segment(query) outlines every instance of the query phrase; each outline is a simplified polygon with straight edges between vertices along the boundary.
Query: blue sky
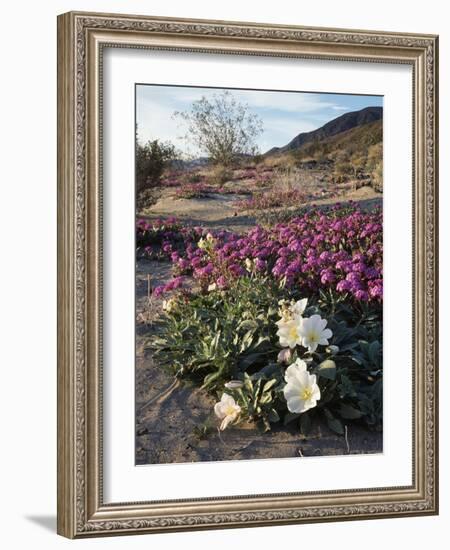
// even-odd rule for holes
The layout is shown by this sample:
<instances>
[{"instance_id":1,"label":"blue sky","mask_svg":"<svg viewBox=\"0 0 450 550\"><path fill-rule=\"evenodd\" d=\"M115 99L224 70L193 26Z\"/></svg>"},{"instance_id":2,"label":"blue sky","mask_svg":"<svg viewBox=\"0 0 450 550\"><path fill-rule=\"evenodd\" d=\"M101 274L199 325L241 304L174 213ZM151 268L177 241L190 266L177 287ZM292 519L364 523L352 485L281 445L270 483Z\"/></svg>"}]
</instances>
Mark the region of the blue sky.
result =
<instances>
[{"instance_id":1,"label":"blue sky","mask_svg":"<svg viewBox=\"0 0 450 550\"><path fill-rule=\"evenodd\" d=\"M250 90L229 90L239 101L247 103L250 110L258 115L263 121L264 131L256 141L262 153L275 146L283 146L299 133L313 130L322 126L327 122L347 112L358 110L368 106L382 106L384 99L380 96L367 96L344 94L330 94L302 92L289 92ZM136 120L138 127L138 139L143 142L152 139L168 140L175 144L178 149L187 154L197 156L201 153L181 137L186 133L179 119L173 119L173 111L184 111L189 109L193 101L198 100L203 96L210 97L214 94L220 94L221 89L187 87L144 85L136 85Z\"/></svg>"}]
</instances>

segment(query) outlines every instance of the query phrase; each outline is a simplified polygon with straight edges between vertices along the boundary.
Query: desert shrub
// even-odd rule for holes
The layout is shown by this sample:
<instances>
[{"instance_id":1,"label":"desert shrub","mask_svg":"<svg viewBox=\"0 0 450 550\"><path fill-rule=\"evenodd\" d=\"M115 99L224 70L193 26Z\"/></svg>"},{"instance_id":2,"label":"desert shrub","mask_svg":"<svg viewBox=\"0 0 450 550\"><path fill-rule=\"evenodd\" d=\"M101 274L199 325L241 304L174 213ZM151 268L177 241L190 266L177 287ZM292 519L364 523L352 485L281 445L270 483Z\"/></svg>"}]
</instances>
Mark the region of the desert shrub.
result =
<instances>
[{"instance_id":1,"label":"desert shrub","mask_svg":"<svg viewBox=\"0 0 450 550\"><path fill-rule=\"evenodd\" d=\"M252 197L236 202L236 207L241 210L249 210L253 211L264 210L281 207L288 205L299 205L305 202L306 196L304 192L299 189L279 189L275 186L268 191L264 192L257 192L253 193Z\"/></svg>"},{"instance_id":2,"label":"desert shrub","mask_svg":"<svg viewBox=\"0 0 450 550\"><path fill-rule=\"evenodd\" d=\"M200 183L203 179L201 175L197 173L193 172L188 172L190 173L185 174L183 178L182 179L183 182L191 184Z\"/></svg>"},{"instance_id":3,"label":"desert shrub","mask_svg":"<svg viewBox=\"0 0 450 550\"><path fill-rule=\"evenodd\" d=\"M371 177L371 181L373 188L377 191L382 192L383 188L383 170L382 147L382 143L378 143L369 147L367 159L367 169Z\"/></svg>"},{"instance_id":4,"label":"desert shrub","mask_svg":"<svg viewBox=\"0 0 450 550\"><path fill-rule=\"evenodd\" d=\"M273 185L274 181L274 176L272 171L260 171L255 174L255 176L253 182L256 188L264 188Z\"/></svg>"},{"instance_id":5,"label":"desert shrub","mask_svg":"<svg viewBox=\"0 0 450 550\"><path fill-rule=\"evenodd\" d=\"M350 162L345 160L341 160L343 161L337 161L334 166L334 172L336 176L336 180L339 182L345 182L352 173L352 166Z\"/></svg>"},{"instance_id":6,"label":"desert shrub","mask_svg":"<svg viewBox=\"0 0 450 550\"><path fill-rule=\"evenodd\" d=\"M373 189L381 193L383 190L383 171L382 162L380 161L373 169L371 175L371 182Z\"/></svg>"},{"instance_id":7,"label":"desert shrub","mask_svg":"<svg viewBox=\"0 0 450 550\"><path fill-rule=\"evenodd\" d=\"M196 198L204 198L208 196L215 191L214 187L205 183L201 181L197 183L193 183L183 184L176 192L176 197L179 198L189 199Z\"/></svg>"},{"instance_id":8,"label":"desert shrub","mask_svg":"<svg viewBox=\"0 0 450 550\"><path fill-rule=\"evenodd\" d=\"M165 168L167 167L171 160L175 158L176 154L175 147L169 142L162 142L158 140L152 140L143 145L138 142L136 146L136 189L138 194L143 190L158 184Z\"/></svg>"},{"instance_id":9,"label":"desert shrub","mask_svg":"<svg viewBox=\"0 0 450 550\"><path fill-rule=\"evenodd\" d=\"M233 172L231 169L224 166L220 164L216 164L210 171L208 176L208 180L211 185L221 185L225 183L233 178Z\"/></svg>"},{"instance_id":10,"label":"desert shrub","mask_svg":"<svg viewBox=\"0 0 450 550\"><path fill-rule=\"evenodd\" d=\"M142 212L154 205L157 201L159 197L159 193L157 189L153 188L145 188L137 192L136 197L136 212Z\"/></svg>"}]
</instances>

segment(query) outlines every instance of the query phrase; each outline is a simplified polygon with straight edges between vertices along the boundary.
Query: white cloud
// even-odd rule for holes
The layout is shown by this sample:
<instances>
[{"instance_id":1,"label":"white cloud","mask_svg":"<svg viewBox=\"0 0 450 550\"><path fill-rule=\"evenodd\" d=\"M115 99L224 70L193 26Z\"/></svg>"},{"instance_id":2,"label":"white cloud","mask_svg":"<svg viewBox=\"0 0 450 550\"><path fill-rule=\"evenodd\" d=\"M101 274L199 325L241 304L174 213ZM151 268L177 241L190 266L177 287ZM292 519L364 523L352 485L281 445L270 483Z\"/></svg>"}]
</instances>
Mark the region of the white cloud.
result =
<instances>
[{"instance_id":1,"label":"white cloud","mask_svg":"<svg viewBox=\"0 0 450 550\"><path fill-rule=\"evenodd\" d=\"M322 110L326 108L333 108L338 106L334 103L327 100L327 96L321 96L314 94L293 92L245 91L239 90L232 93L255 108L270 109L299 113L309 113Z\"/></svg>"}]
</instances>

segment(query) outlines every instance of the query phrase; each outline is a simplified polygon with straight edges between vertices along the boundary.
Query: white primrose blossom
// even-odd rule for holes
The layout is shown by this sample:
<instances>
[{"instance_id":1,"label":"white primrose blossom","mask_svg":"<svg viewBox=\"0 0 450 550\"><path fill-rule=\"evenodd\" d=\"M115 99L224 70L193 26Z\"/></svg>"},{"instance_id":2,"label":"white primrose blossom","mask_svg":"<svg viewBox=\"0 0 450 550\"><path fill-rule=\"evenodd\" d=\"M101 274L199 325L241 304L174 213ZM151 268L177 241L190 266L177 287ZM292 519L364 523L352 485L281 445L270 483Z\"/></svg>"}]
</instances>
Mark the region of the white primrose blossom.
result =
<instances>
[{"instance_id":1,"label":"white primrose blossom","mask_svg":"<svg viewBox=\"0 0 450 550\"><path fill-rule=\"evenodd\" d=\"M222 396L220 401L216 403L214 407L214 411L217 417L222 421L219 429L223 431L231 424L237 421L241 411L241 408L230 395L224 393Z\"/></svg>"},{"instance_id":2,"label":"white primrose blossom","mask_svg":"<svg viewBox=\"0 0 450 550\"><path fill-rule=\"evenodd\" d=\"M320 389L316 381L316 375L312 375L308 372L306 363L298 358L295 363L286 368L285 377L286 384L283 391L287 404L288 410L293 413L303 413L316 406L321 397Z\"/></svg>"},{"instance_id":3,"label":"white primrose blossom","mask_svg":"<svg viewBox=\"0 0 450 550\"><path fill-rule=\"evenodd\" d=\"M300 322L307 305L307 297L294 303L290 303L285 301L280 302L281 308L280 313L281 319L276 322L279 329L277 333L279 337L281 346L293 349L302 343L302 336L300 332Z\"/></svg>"},{"instance_id":4,"label":"white primrose blossom","mask_svg":"<svg viewBox=\"0 0 450 550\"><path fill-rule=\"evenodd\" d=\"M215 283L213 283L209 285L207 290L209 291L207 292L215 291L217 288L217 284Z\"/></svg>"},{"instance_id":5,"label":"white primrose blossom","mask_svg":"<svg viewBox=\"0 0 450 550\"><path fill-rule=\"evenodd\" d=\"M332 332L329 328L325 328L327 324L327 320L320 317L320 316L316 314L308 318L302 318L299 322L299 332L301 335L301 345L307 348L310 352L314 352L317 349L318 345L329 345L328 339L332 337Z\"/></svg>"},{"instance_id":6,"label":"white primrose blossom","mask_svg":"<svg viewBox=\"0 0 450 550\"><path fill-rule=\"evenodd\" d=\"M300 331L300 323L298 319L293 319L285 321L282 319L276 323L279 328L277 334L281 347L288 347L294 349L298 345L302 344L303 337Z\"/></svg>"}]
</instances>

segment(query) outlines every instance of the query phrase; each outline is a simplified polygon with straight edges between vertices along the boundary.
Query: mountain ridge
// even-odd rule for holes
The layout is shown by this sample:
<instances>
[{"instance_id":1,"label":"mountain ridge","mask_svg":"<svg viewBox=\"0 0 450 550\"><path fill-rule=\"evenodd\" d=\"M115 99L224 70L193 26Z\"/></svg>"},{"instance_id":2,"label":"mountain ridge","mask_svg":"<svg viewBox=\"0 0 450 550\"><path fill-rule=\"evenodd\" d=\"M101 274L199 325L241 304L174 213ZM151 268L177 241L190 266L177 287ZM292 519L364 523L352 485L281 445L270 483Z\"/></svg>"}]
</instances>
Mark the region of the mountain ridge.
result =
<instances>
[{"instance_id":1,"label":"mountain ridge","mask_svg":"<svg viewBox=\"0 0 450 550\"><path fill-rule=\"evenodd\" d=\"M273 147L264 153L264 157L281 154L298 149L308 143L325 139L334 136L351 129L360 126L382 119L383 115L383 108L376 106L370 106L357 111L352 111L339 116L329 121L325 124L317 129L309 132L303 132L294 137L292 140L285 145L280 147Z\"/></svg>"}]
</instances>

